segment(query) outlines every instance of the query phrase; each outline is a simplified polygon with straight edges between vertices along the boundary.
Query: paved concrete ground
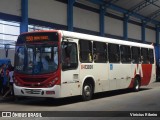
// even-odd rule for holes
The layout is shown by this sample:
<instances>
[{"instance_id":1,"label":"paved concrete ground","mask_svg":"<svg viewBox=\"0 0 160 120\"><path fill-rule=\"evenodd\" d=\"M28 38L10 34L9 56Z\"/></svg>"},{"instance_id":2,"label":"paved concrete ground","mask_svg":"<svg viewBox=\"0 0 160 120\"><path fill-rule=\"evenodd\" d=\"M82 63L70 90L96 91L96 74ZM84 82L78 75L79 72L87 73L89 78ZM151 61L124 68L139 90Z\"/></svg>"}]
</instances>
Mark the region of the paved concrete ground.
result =
<instances>
[{"instance_id":1,"label":"paved concrete ground","mask_svg":"<svg viewBox=\"0 0 160 120\"><path fill-rule=\"evenodd\" d=\"M143 86L139 92L132 92L129 90L123 90L108 92L96 94L93 99L93 100L85 102L81 101L80 97L76 97L61 99L54 99L50 100L43 98L25 98L18 101L15 101L9 98L2 100L0 100L0 111L98 111L97 113L101 113L99 111L114 111L115 115L113 113L113 116L121 114L116 111L160 111L160 82L156 82L149 85L149 86L144 87ZM126 118L128 117L122 118L120 117L116 119L119 119L125 120L128 119L142 119L142 117L132 117ZM144 120L151 120L160 119L160 116L159 118L155 117L145 117ZM100 117L96 117L92 118L88 117L86 119L90 119L94 120L99 119L105 119L105 118ZM86 116L91 113L86 112L84 112L85 116ZM67 119L64 117L65 118L60 118L53 118L55 119ZM114 119L116 118L113 118L107 117L107 119ZM76 119L73 117L69 118L67 117L69 119ZM74 113L70 115L75 115L75 112L73 112ZM78 119L84 119L84 118L75 118ZM93 113L94 116L96 112ZM48 119L52 119L50 118L45 118ZM131 112L127 112L128 114Z\"/></svg>"}]
</instances>

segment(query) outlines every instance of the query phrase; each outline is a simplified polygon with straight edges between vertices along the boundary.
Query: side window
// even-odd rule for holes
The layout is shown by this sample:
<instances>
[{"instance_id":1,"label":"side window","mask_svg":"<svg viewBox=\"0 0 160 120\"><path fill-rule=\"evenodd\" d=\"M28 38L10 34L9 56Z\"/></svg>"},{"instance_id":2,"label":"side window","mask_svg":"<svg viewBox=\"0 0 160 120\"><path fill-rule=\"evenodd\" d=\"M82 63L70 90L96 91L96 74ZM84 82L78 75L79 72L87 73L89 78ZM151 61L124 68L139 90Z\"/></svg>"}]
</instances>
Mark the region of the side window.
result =
<instances>
[{"instance_id":1,"label":"side window","mask_svg":"<svg viewBox=\"0 0 160 120\"><path fill-rule=\"evenodd\" d=\"M121 62L124 63L130 63L131 61L131 51L130 46L126 46L122 45L120 46L121 54Z\"/></svg>"},{"instance_id":2,"label":"side window","mask_svg":"<svg viewBox=\"0 0 160 120\"><path fill-rule=\"evenodd\" d=\"M154 56L153 49L149 49L149 58L150 64L154 64Z\"/></svg>"},{"instance_id":3,"label":"side window","mask_svg":"<svg viewBox=\"0 0 160 120\"><path fill-rule=\"evenodd\" d=\"M70 42L62 42L62 68L63 70L70 69L76 69L78 65L77 51L77 47L76 43Z\"/></svg>"},{"instance_id":4,"label":"side window","mask_svg":"<svg viewBox=\"0 0 160 120\"><path fill-rule=\"evenodd\" d=\"M148 48L141 48L141 60L142 64L148 64L149 62L148 52Z\"/></svg>"},{"instance_id":5,"label":"side window","mask_svg":"<svg viewBox=\"0 0 160 120\"><path fill-rule=\"evenodd\" d=\"M112 63L116 63L120 62L120 54L119 45L115 44L108 44L108 48L109 62Z\"/></svg>"},{"instance_id":6,"label":"side window","mask_svg":"<svg viewBox=\"0 0 160 120\"><path fill-rule=\"evenodd\" d=\"M107 44L102 42L93 42L93 52L94 62L99 63L105 63L107 60Z\"/></svg>"},{"instance_id":7,"label":"side window","mask_svg":"<svg viewBox=\"0 0 160 120\"><path fill-rule=\"evenodd\" d=\"M85 40L81 40L79 41L80 49L80 61L85 63L89 62L90 64L93 60L92 53L92 42L90 41Z\"/></svg>"},{"instance_id":8,"label":"side window","mask_svg":"<svg viewBox=\"0 0 160 120\"><path fill-rule=\"evenodd\" d=\"M138 47L131 47L132 57L132 62L138 64L139 64L141 59L140 56L140 48Z\"/></svg>"}]
</instances>

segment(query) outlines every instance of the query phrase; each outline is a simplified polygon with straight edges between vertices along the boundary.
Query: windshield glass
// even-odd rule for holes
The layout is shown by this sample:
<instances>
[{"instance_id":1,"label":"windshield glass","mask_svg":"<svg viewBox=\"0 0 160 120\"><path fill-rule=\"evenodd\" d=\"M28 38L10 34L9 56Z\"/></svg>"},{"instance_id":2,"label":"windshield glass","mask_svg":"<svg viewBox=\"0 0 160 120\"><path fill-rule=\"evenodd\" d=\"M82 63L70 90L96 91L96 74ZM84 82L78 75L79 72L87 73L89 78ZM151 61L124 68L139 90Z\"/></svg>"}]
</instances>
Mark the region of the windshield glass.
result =
<instances>
[{"instance_id":1,"label":"windshield glass","mask_svg":"<svg viewBox=\"0 0 160 120\"><path fill-rule=\"evenodd\" d=\"M15 70L20 73L31 74L40 74L53 72L57 69L58 63L58 46L56 45L27 45L25 46L18 46L16 47L15 60Z\"/></svg>"}]
</instances>

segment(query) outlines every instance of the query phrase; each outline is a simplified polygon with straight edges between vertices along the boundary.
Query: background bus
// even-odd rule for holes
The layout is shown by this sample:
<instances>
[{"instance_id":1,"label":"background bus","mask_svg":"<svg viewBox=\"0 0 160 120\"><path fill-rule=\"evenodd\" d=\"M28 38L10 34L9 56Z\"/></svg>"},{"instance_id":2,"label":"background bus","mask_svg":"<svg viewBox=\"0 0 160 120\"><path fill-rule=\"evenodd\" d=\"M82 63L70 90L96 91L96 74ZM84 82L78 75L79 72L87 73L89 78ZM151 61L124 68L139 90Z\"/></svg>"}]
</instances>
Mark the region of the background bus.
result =
<instances>
[{"instance_id":1,"label":"background bus","mask_svg":"<svg viewBox=\"0 0 160 120\"><path fill-rule=\"evenodd\" d=\"M9 65L7 64L11 64L11 60L9 59L0 59L0 65L4 64Z\"/></svg>"},{"instance_id":2,"label":"background bus","mask_svg":"<svg viewBox=\"0 0 160 120\"><path fill-rule=\"evenodd\" d=\"M120 89L131 88L135 91L139 90L140 86L147 85L152 82L156 80L155 53L153 45L151 45L119 40L108 38L78 33L58 30L51 31L41 31L37 32L25 33L19 36L16 44L15 61L15 77L14 90L16 96L23 96L46 97L59 98L80 95L82 95L83 100L91 100L93 93Z\"/></svg>"}]
</instances>

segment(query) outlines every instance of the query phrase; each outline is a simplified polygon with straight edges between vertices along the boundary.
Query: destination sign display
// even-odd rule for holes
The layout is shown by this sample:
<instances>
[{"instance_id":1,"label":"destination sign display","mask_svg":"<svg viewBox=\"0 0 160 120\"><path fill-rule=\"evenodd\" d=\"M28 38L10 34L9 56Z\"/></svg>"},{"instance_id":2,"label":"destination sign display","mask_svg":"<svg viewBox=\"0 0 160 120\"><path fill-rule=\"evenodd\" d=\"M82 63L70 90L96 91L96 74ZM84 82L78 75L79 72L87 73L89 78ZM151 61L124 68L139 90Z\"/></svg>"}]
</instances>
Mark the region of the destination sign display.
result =
<instances>
[{"instance_id":1,"label":"destination sign display","mask_svg":"<svg viewBox=\"0 0 160 120\"><path fill-rule=\"evenodd\" d=\"M38 35L40 36L26 36L26 38L25 38L27 42L40 41L49 40L49 36L42 36Z\"/></svg>"},{"instance_id":2,"label":"destination sign display","mask_svg":"<svg viewBox=\"0 0 160 120\"><path fill-rule=\"evenodd\" d=\"M49 42L49 41L52 42L50 41L57 42L58 42L58 33L56 32L36 32L34 33L29 33L20 35L17 41L17 44L21 44L27 42L46 42L44 41Z\"/></svg>"}]
</instances>

